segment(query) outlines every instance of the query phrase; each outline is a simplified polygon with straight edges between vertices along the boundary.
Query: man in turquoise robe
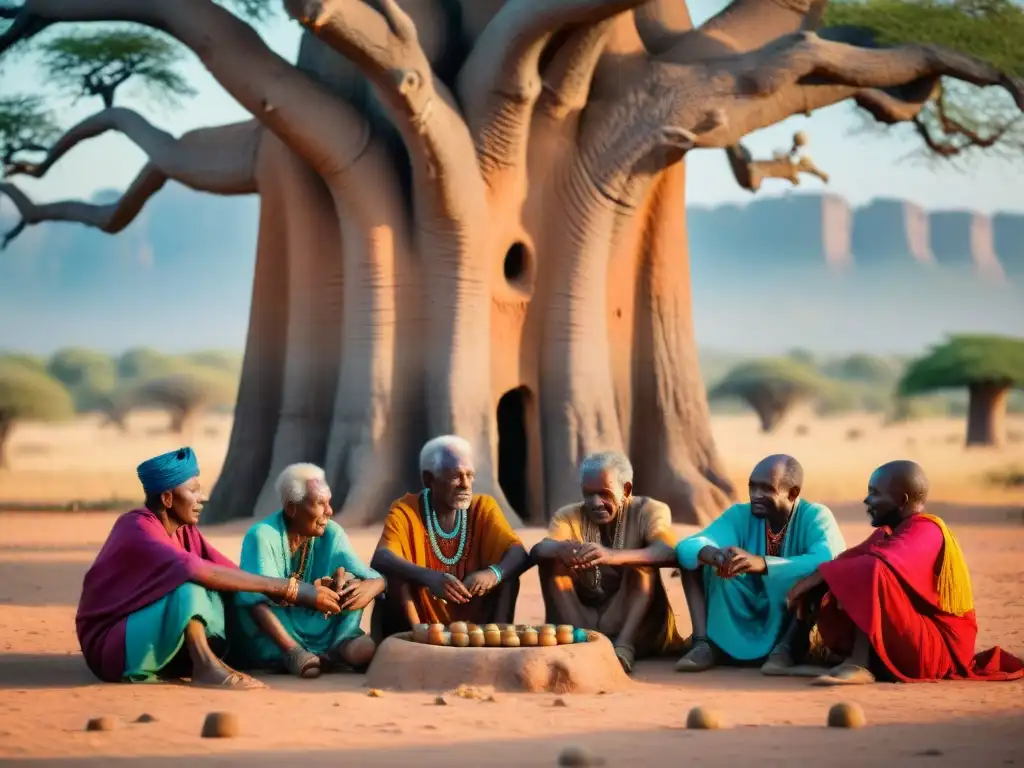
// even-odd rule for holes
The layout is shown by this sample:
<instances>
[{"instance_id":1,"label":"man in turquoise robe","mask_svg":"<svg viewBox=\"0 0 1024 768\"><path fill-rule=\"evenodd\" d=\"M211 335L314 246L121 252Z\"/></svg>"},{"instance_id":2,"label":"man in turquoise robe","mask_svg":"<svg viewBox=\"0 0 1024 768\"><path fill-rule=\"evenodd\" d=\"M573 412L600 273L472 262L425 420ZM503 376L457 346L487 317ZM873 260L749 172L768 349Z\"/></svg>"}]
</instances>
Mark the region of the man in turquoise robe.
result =
<instances>
[{"instance_id":1,"label":"man in turquoise robe","mask_svg":"<svg viewBox=\"0 0 1024 768\"><path fill-rule=\"evenodd\" d=\"M829 508L800 498L804 470L796 459L785 455L772 455L759 462L749 478L750 503L734 504L704 530L681 541L676 549L693 628L690 650L676 664L677 671L692 672L707 670L724 657L741 663L769 658L762 670L774 674L794 664L794 645L800 643L799 632L809 629L796 624L785 603L790 587L847 548L840 530Z\"/></svg>"},{"instance_id":2,"label":"man in turquoise robe","mask_svg":"<svg viewBox=\"0 0 1024 768\"><path fill-rule=\"evenodd\" d=\"M239 638L233 638L239 665L249 669L282 668L302 678L316 678L326 666L360 671L368 665L376 650L375 642L360 629L363 609L385 590L384 578L356 555L343 528L331 520L331 492L322 469L312 464L295 464L284 469L276 484L283 508L251 527L243 540L240 567L249 572L280 578L295 576L299 581L328 586L336 590L341 612L332 616L294 606L282 606L256 593L242 593L236 601Z\"/></svg>"}]
</instances>

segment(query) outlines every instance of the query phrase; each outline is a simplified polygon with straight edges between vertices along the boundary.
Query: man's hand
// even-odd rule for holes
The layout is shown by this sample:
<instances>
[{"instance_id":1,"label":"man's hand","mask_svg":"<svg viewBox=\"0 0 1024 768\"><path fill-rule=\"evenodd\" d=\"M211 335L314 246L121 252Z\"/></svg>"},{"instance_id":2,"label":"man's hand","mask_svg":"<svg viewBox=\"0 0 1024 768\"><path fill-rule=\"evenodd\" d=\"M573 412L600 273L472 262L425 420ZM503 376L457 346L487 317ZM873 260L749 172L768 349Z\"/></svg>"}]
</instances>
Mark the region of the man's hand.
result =
<instances>
[{"instance_id":1,"label":"man's hand","mask_svg":"<svg viewBox=\"0 0 1024 768\"><path fill-rule=\"evenodd\" d=\"M308 600L299 600L303 606L324 614L336 614L340 612L341 608L339 604L338 594L331 588L320 585L308 585L315 590L315 596L309 595L314 599ZM300 590L304 589L307 585L301 585Z\"/></svg>"},{"instance_id":2,"label":"man's hand","mask_svg":"<svg viewBox=\"0 0 1024 768\"><path fill-rule=\"evenodd\" d=\"M726 562L720 569L720 573L725 578L730 578L744 573L757 574L764 574L767 570L767 564L764 557L752 554L738 547L729 547L724 550Z\"/></svg>"},{"instance_id":3,"label":"man's hand","mask_svg":"<svg viewBox=\"0 0 1024 768\"><path fill-rule=\"evenodd\" d=\"M458 604L464 604L470 601L472 595L466 588L464 584L453 575L443 572L433 572L428 580L427 586L431 593L437 598Z\"/></svg>"},{"instance_id":4,"label":"man's hand","mask_svg":"<svg viewBox=\"0 0 1024 768\"><path fill-rule=\"evenodd\" d=\"M562 564L568 568L574 568L577 555L582 545L578 542L571 540L566 540L558 543L557 555Z\"/></svg>"},{"instance_id":5,"label":"man's hand","mask_svg":"<svg viewBox=\"0 0 1024 768\"><path fill-rule=\"evenodd\" d=\"M698 561L713 568L717 571L719 576L725 577L724 569L728 561L728 557L725 551L709 545L705 547L698 553Z\"/></svg>"},{"instance_id":6,"label":"man's hand","mask_svg":"<svg viewBox=\"0 0 1024 768\"><path fill-rule=\"evenodd\" d=\"M463 582L464 587L472 596L476 597L485 595L498 585L498 577L490 568L486 568L467 575Z\"/></svg>"},{"instance_id":7,"label":"man's hand","mask_svg":"<svg viewBox=\"0 0 1024 768\"><path fill-rule=\"evenodd\" d=\"M803 619L806 608L805 596L825 582L819 571L815 570L813 573L797 581L791 588L786 597L786 605L788 610L795 611L798 619Z\"/></svg>"},{"instance_id":8,"label":"man's hand","mask_svg":"<svg viewBox=\"0 0 1024 768\"><path fill-rule=\"evenodd\" d=\"M583 544L577 552L574 558L572 567L579 569L584 569L600 565L614 565L614 556L612 552L601 545L596 543L588 542Z\"/></svg>"},{"instance_id":9,"label":"man's hand","mask_svg":"<svg viewBox=\"0 0 1024 768\"><path fill-rule=\"evenodd\" d=\"M338 592L339 607L342 611L357 610L362 609L369 605L385 588L385 583L383 579L374 579L362 580L351 577L341 588Z\"/></svg>"}]
</instances>

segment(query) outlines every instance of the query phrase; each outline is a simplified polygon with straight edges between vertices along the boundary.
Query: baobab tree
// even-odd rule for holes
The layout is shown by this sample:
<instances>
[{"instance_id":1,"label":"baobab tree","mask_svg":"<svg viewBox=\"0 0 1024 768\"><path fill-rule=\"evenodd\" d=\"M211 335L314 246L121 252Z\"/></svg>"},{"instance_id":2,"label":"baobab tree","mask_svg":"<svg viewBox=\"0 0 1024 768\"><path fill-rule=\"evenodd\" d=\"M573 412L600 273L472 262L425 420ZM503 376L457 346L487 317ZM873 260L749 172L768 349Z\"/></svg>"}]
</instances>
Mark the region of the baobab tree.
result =
<instances>
[{"instance_id":1,"label":"baobab tree","mask_svg":"<svg viewBox=\"0 0 1024 768\"><path fill-rule=\"evenodd\" d=\"M685 156L697 149L727 149L740 183L770 175L738 146L746 134L797 114L851 99L885 124L914 120L946 77L1004 89L1024 109L1021 72L1006 73L981 58L923 42L879 49L858 28L820 29L826 0L737 0L697 29L682 2L669 0L282 0L283 9L306 30L295 66L274 53L245 19L211 0L24 0L0 42L0 53L57 23L132 22L163 31L194 51L215 79L253 116L244 123L192 131L176 139L124 109L107 121L146 151L150 160L121 200L110 206L33 202L9 182L2 187L28 222L75 220L112 232L124 227L168 177L209 193L261 195L260 229L247 348L229 453L209 507L208 519L263 513L275 503L270 484L278 469L295 460L313 460L326 466L344 524L378 521L393 497L417 484L416 451L428 435L457 432L478 447L476 490L495 495L512 520L535 519L578 496L577 463L589 451L618 448L633 457L638 488L669 503L677 520L699 522L718 512L732 493L714 446L692 325L685 215ZM499 418L522 438L515 454L526 479L521 510L512 510L501 487ZM91 131L78 128L65 135L42 162L15 169L38 176ZM247 0L245 11L272 7Z\"/></svg>"}]
</instances>

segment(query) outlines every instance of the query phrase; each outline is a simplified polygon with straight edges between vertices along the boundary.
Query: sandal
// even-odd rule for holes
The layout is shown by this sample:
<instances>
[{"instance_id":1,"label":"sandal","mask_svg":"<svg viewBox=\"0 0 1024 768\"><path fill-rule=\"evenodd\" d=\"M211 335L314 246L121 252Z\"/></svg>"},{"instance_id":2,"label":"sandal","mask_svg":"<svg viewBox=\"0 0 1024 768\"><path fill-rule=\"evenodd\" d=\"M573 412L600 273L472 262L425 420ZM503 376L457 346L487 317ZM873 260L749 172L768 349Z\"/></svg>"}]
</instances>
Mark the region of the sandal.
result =
<instances>
[{"instance_id":1,"label":"sandal","mask_svg":"<svg viewBox=\"0 0 1024 768\"><path fill-rule=\"evenodd\" d=\"M321 673L320 658L300 646L296 646L284 656L284 663L288 672L303 679L313 679L319 677Z\"/></svg>"},{"instance_id":2,"label":"sandal","mask_svg":"<svg viewBox=\"0 0 1024 768\"><path fill-rule=\"evenodd\" d=\"M715 666L715 657L714 650L706 636L692 636L691 641L691 648L678 661L675 666L675 670L679 672L699 672L707 670Z\"/></svg>"},{"instance_id":3,"label":"sandal","mask_svg":"<svg viewBox=\"0 0 1024 768\"><path fill-rule=\"evenodd\" d=\"M844 663L825 674L815 679L811 684L819 686L834 686L867 685L877 682L874 674L864 667L849 663Z\"/></svg>"},{"instance_id":4,"label":"sandal","mask_svg":"<svg viewBox=\"0 0 1024 768\"><path fill-rule=\"evenodd\" d=\"M240 672L232 670L220 682L193 681L192 684L198 687L237 690L252 690L267 689L266 684L250 676Z\"/></svg>"},{"instance_id":5,"label":"sandal","mask_svg":"<svg viewBox=\"0 0 1024 768\"><path fill-rule=\"evenodd\" d=\"M632 646L626 645L617 645L614 646L614 652L622 667L624 672L628 675L632 673L636 660L636 653Z\"/></svg>"}]
</instances>

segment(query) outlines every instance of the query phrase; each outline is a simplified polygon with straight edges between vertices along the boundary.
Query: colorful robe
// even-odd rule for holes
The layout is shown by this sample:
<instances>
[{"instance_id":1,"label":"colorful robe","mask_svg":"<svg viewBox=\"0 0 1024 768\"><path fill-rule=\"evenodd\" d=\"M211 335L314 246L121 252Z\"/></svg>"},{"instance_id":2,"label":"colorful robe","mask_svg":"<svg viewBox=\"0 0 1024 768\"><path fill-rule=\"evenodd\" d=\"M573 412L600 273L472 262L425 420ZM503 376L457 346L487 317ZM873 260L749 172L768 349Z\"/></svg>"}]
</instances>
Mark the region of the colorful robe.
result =
<instances>
[{"instance_id":1,"label":"colorful robe","mask_svg":"<svg viewBox=\"0 0 1024 768\"><path fill-rule=\"evenodd\" d=\"M659 571L651 605L635 637L635 650L638 657L659 656L678 653L684 641L678 631L662 578ZM629 550L643 549L660 540L672 549L676 547L677 539L672 529L671 513L667 505L652 499L634 500L633 506L626 514L623 548ZM574 590L583 603L589 605L602 605L615 598L625 575L622 568L611 566L600 566L603 594L596 594L584 579L567 576L555 576L553 588L563 590ZM549 525L548 538L557 541L584 541L583 526L583 504L574 504L558 509Z\"/></svg>"},{"instance_id":2,"label":"colorful robe","mask_svg":"<svg viewBox=\"0 0 1024 768\"><path fill-rule=\"evenodd\" d=\"M852 651L856 628L866 634L878 659L896 679L904 682L945 679L978 680L1006 680L1024 677L1024 662L996 647L975 656L977 625L969 579L957 542L938 518L916 514L893 529L879 527L866 541L818 568L829 589L823 601L817 627L826 646L845 657Z\"/></svg>"},{"instance_id":3,"label":"colorful robe","mask_svg":"<svg viewBox=\"0 0 1024 768\"><path fill-rule=\"evenodd\" d=\"M385 549L419 567L448 572L461 580L473 572L498 564L510 547L521 544L521 540L512 530L496 501L491 496L475 495L468 510L468 532L463 558L453 566L445 566L432 551L426 528L422 506L422 494L407 494L393 503L385 522L378 549ZM483 620L480 614L483 603L478 597L465 604L441 603L425 586L412 585L413 597L421 622L449 624L453 621L479 622ZM438 541L446 557L454 556L454 543L443 542L439 537ZM398 596L395 584L389 584L389 600Z\"/></svg>"},{"instance_id":4,"label":"colorful robe","mask_svg":"<svg viewBox=\"0 0 1024 768\"><path fill-rule=\"evenodd\" d=\"M159 518L149 509L136 509L118 518L93 564L85 575L76 617L76 630L82 652L90 669L99 679L109 682L121 682L126 672L126 630L130 617L169 595L193 579L206 562L232 568L237 567L208 543L195 525L181 526L173 537L168 535ZM183 640L179 633L178 648Z\"/></svg>"},{"instance_id":5,"label":"colorful robe","mask_svg":"<svg viewBox=\"0 0 1024 768\"><path fill-rule=\"evenodd\" d=\"M325 618L323 614L300 606L281 607L263 595L256 593L240 593L235 600L235 616L239 632L232 640L232 660L246 668L268 668L281 666L284 657L277 645L256 624L250 612L252 606L262 603L267 604L289 634L305 649L315 654L323 654L344 642L364 634L360 627L363 609L347 611ZM240 566L243 570L271 578L288 578L299 566L300 553L290 554L283 511L278 511L252 526L243 538ZM333 521L328 521L324 535L311 539L303 581L311 583L318 578L333 577L340 567L360 580L381 579L381 575L366 565L355 552L344 529Z\"/></svg>"},{"instance_id":6,"label":"colorful robe","mask_svg":"<svg viewBox=\"0 0 1024 768\"><path fill-rule=\"evenodd\" d=\"M767 567L765 574L743 574L723 580L712 567L702 567L707 605L707 629L709 640L735 660L748 661L764 658L770 653L784 628L787 594L794 584L845 549L845 541L830 508L799 498L782 541L780 556L765 556ZM681 568L695 570L702 565L697 559L700 552L706 545L722 549L735 546L755 555L766 555L766 521L751 514L749 502L731 506L704 530L685 539L678 544L676 551Z\"/></svg>"}]
</instances>

